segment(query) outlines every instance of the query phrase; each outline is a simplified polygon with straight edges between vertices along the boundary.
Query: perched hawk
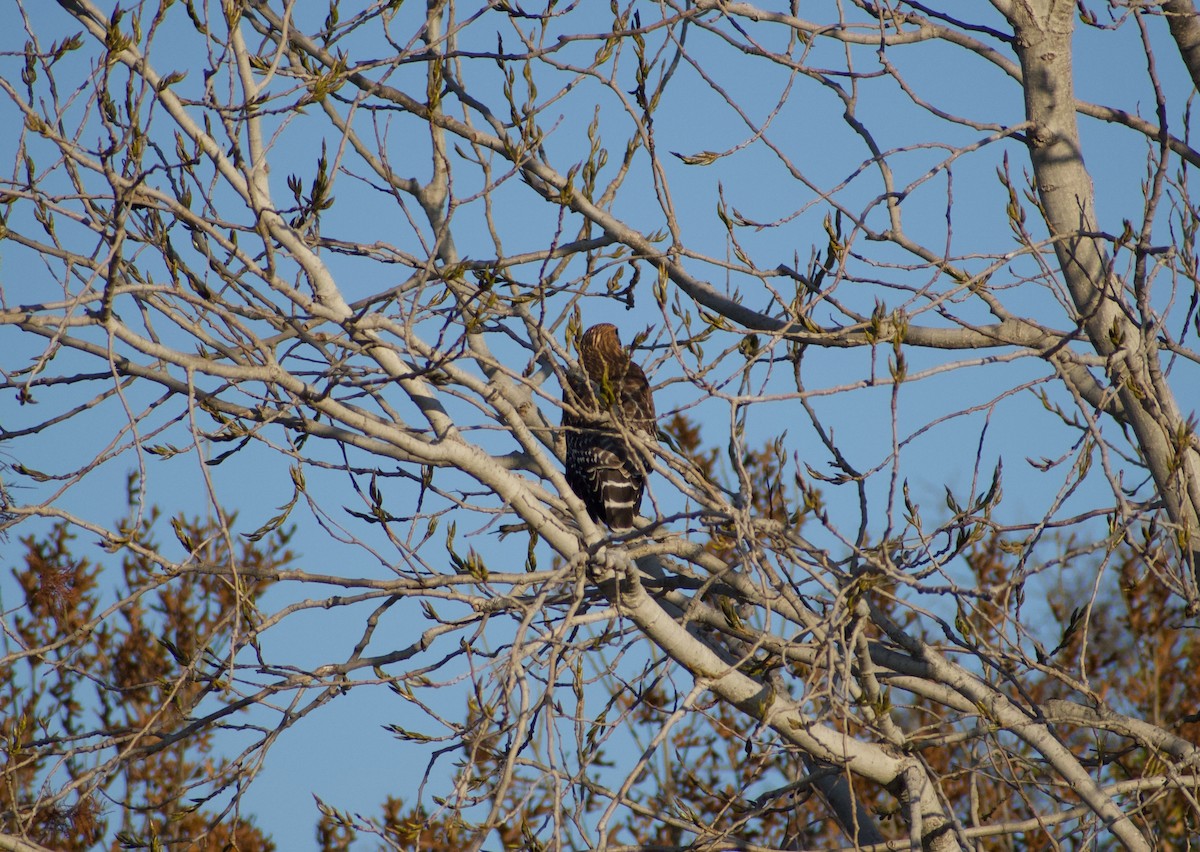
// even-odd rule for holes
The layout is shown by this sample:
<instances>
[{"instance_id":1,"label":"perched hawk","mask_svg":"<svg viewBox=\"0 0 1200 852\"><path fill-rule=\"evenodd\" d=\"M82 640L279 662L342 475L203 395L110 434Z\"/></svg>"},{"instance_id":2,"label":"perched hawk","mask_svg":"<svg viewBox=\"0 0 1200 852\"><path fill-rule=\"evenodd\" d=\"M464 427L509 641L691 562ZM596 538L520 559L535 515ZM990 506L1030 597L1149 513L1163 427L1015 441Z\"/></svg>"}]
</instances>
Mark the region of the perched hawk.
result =
<instances>
[{"instance_id":1,"label":"perched hawk","mask_svg":"<svg viewBox=\"0 0 1200 852\"><path fill-rule=\"evenodd\" d=\"M569 373L564 395L563 423L566 443L566 481L585 504L592 518L603 522L615 533L631 532L642 499L648 462L633 433L642 432L644 438L653 438L655 431L655 414L650 388L643 370L631 361L628 353L621 345L615 325L605 323L592 326L582 335L579 360L582 370Z\"/></svg>"}]
</instances>

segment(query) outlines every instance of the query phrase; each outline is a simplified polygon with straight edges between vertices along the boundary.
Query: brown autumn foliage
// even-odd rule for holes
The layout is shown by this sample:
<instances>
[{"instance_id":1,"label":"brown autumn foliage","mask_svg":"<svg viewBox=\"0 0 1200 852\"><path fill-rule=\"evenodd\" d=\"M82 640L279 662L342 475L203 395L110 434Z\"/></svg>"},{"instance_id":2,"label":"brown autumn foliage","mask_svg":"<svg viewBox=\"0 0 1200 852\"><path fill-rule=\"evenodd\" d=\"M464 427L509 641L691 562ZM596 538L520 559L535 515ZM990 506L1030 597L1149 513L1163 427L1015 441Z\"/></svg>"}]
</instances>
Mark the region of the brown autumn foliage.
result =
<instances>
[{"instance_id":1,"label":"brown autumn foliage","mask_svg":"<svg viewBox=\"0 0 1200 852\"><path fill-rule=\"evenodd\" d=\"M128 516L120 523L128 539L118 555L93 559L80 555L75 535L65 523L55 524L46 535L21 537L21 561L8 566L26 597L13 619L0 672L0 736L5 744L0 782L0 833L18 835L63 852L92 849L104 838L112 838L110 848L228 849L268 852L276 847L250 819L234 816L219 797L195 802L190 795L196 787L236 779L227 758L218 752L214 724L196 724L202 717L240 714L227 693L221 651L251 626L255 600L268 585L263 582L230 583L226 577L200 571L170 577L145 555L157 549L154 537L164 521L154 507L138 507L136 482L130 478ZM170 519L177 537L195 549L195 564L235 564L251 572L284 566L294 557L286 548L288 533L278 532L260 543L239 542L232 553L218 526L207 519ZM100 764L108 765L101 785L77 788L74 781Z\"/></svg>"},{"instance_id":2,"label":"brown autumn foliage","mask_svg":"<svg viewBox=\"0 0 1200 852\"><path fill-rule=\"evenodd\" d=\"M60 850L84 850L111 836L110 848L232 849L266 852L277 847L252 819L214 803L191 803L188 791L227 770L212 726L191 724L221 704L223 672L216 651L252 624L255 600L267 583L233 585L214 572L163 578L155 565L135 554L163 520L153 507L139 513L131 479L127 545L118 561L77 556L69 527L56 524L47 536L22 538L23 562L11 568L25 595L0 679L0 733L5 744L0 803L2 830ZM1066 559L1041 615L1053 616L1053 626L1035 633L1022 626L1035 610L1011 579L1020 568L995 535L963 545L975 588L1001 591L959 601L955 628L981 646L1009 649L997 667L1034 667L1040 674L1021 683L1033 704L1053 699L1061 681L1085 682L1131 716L1170 726L1190 741L1200 735L1200 675L1194 666L1195 639L1172 623L1165 592L1136 554L1154 551L1153 539L1118 551L1106 586L1095 593L1081 578L1095 576ZM649 796L610 828L610 842L666 848L687 846L693 820L766 848L819 848L842 843L842 833L809 783L802 759L724 703L705 699L702 713L689 713L670 730L670 762L647 766ZM490 840L505 849L535 849L556 806L552 791L534 769L501 786L505 755L498 727L475 710L468 712L471 753L461 766L482 802L502 788L505 807L522 811L523 819L491 834L455 815L436 815L388 794L372 820L322 804L315 835L321 852L353 849L365 832L398 849L447 852ZM1034 754L1021 765L969 735L953 741L931 735L920 756L937 770L950 805L1032 825L987 848L1026 850L1052 842L1036 825L1038 799L1049 788ZM648 741L683 700L687 688L656 676L636 692L615 689L602 716L620 721L594 733L594 765L610 761L608 737L621 726ZM755 509L765 517L798 523L821 503L819 488L786 479L787 462L770 443L739 460L754 485ZM1184 843L1196 832L1182 792L1148 794L1139 818L1167 843ZM1098 772L1115 779L1142 777L1154 755L1115 741L1086 744ZM663 428L708 477L718 476L721 455L703 444L696 424L676 414ZM221 565L231 557L218 527L201 519L173 519L176 536L191 546L204 541L202 561ZM292 562L285 532L262 544L243 542L234 558L253 573ZM69 793L43 805L46 784L69 791L74 769L109 759L115 768L103 789ZM859 782L855 790L883 820L890 817L887 791ZM107 578L120 572L118 620L100 620ZM942 711L932 702L917 701L899 710L919 723ZM73 734L93 728L106 733L102 749L80 749ZM804 684L820 672L789 662L785 683ZM714 554L729 554L732 541L715 528L708 543ZM579 815L595 820L606 800L597 796L584 804ZM886 603L890 587L871 588ZM687 820L672 817L685 802ZM769 665L755 675L773 678ZM1076 735L1064 724L1061 737Z\"/></svg>"},{"instance_id":3,"label":"brown autumn foliage","mask_svg":"<svg viewBox=\"0 0 1200 852\"><path fill-rule=\"evenodd\" d=\"M1055 698L1062 680L1088 680L1102 700L1113 701L1130 716L1173 726L1183 738L1195 741L1199 731L1200 674L1189 662L1196 655L1195 641L1171 622L1165 592L1138 556L1153 545L1120 549L1102 588L1092 589L1086 544L1063 542L1063 552L1082 554L1061 562L1053 589L1040 609L1026 599L1022 585L1009 582L1021 570L999 536L965 536L957 543L976 588L996 591L960 602L954 627L982 647L1006 647L1011 656L996 661L1001 668L1035 667L1039 675L1022 683L1033 705ZM609 833L609 842L660 848L688 848L693 820L766 848L841 848L845 838L811 784L803 761L772 736L720 702L709 701L701 714L688 714L670 731L668 767L686 767L684 773L648 767L651 794ZM939 735L944 709L932 702L916 701L896 711L930 730L919 752L944 780L942 791L955 811L974 810L988 818L1027 824L1026 828L989 841L985 848L1012 851L1051 847L1054 835L1037 826L1042 796L1054 786L1031 749L1022 763L988 745L969 718L963 718L962 735L951 740ZM798 522L821 505L820 488L784 479L789 466L771 443L740 459L754 484L755 510L772 519ZM388 797L374 826L400 848L447 852L490 838L459 821L430 817L423 808L404 808L402 801ZM665 678L655 678L648 689L612 695L623 722L649 740L687 693ZM1165 848L1183 847L1196 831L1184 793L1173 791L1147 796L1139 820L1159 834ZM532 775L502 789L509 805L525 797L524 822L494 836L504 849L539 849L532 833L520 829L545 823L555 807L551 796L534 794L542 780ZM1116 741L1075 744L1091 755L1096 772L1112 779L1139 778L1155 768L1136 765L1146 759L1144 749ZM704 446L696 423L677 414L663 424L674 443L711 479L718 475L721 456L716 448ZM355 819L327 811L321 819L322 852L348 849ZM855 791L881 820L898 819L887 791L858 780ZM496 750L481 749L467 767L485 789L500 767ZM790 664L779 688L808 682L815 673L801 664ZM708 544L715 554L730 553L731 541L716 528ZM892 585L871 587L886 609ZM1077 735L1077 729L1062 724L1058 732L1066 739ZM593 756L599 765L608 759L601 745ZM594 819L604 804L598 798L588 812ZM673 819L681 803L687 803L686 819ZM911 611L895 605L896 618L910 618ZM1058 803L1065 810L1073 804L1067 791ZM835 719L853 731L854 720ZM763 794L785 790L785 796Z\"/></svg>"}]
</instances>

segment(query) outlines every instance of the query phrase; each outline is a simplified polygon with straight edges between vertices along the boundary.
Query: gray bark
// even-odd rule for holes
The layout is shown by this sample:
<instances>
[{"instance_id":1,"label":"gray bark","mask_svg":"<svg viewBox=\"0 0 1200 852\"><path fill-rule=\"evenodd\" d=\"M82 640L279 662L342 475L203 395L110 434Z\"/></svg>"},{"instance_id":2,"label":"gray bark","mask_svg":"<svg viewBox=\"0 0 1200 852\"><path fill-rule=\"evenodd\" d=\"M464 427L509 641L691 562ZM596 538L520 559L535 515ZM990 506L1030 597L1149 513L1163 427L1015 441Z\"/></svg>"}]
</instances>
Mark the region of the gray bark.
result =
<instances>
[{"instance_id":1,"label":"gray bark","mask_svg":"<svg viewBox=\"0 0 1200 852\"><path fill-rule=\"evenodd\" d=\"M1193 433L1159 369L1157 344L1153 324L1136 322L1125 292L1111 271L1104 245L1093 235L1101 231L1095 212L1093 185L1085 164L1076 118L1071 41L1075 11L1075 3L1052 0L1031 0L1013 4L1010 16L1025 82L1024 91L1027 117L1033 126L1026 136L1038 192L1065 285L1071 297L1078 322L1097 353L1104 357L1112 394L1121 402L1124 422L1132 431L1180 542L1181 560L1191 568L1189 599L1194 610L1197 601L1194 578L1200 563L1200 460Z\"/></svg>"},{"instance_id":2,"label":"gray bark","mask_svg":"<svg viewBox=\"0 0 1200 852\"><path fill-rule=\"evenodd\" d=\"M1200 16L1191 0L1163 0L1162 9L1167 21L1172 35L1179 49L1181 57L1195 85L1200 89Z\"/></svg>"}]
</instances>

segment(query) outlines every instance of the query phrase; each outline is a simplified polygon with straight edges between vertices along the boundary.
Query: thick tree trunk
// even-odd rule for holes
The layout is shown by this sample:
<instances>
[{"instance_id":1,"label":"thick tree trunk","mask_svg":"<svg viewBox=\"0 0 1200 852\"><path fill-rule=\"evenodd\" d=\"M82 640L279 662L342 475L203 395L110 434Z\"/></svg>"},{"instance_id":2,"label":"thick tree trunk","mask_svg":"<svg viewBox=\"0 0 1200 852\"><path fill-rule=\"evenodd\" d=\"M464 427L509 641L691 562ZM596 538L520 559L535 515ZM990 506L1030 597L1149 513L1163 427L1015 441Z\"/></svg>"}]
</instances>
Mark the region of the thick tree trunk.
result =
<instances>
[{"instance_id":1,"label":"thick tree trunk","mask_svg":"<svg viewBox=\"0 0 1200 852\"><path fill-rule=\"evenodd\" d=\"M1178 47L1183 61L1195 85L1200 89L1200 16L1191 0L1163 0L1162 9L1166 18L1172 35Z\"/></svg>"},{"instance_id":2,"label":"thick tree trunk","mask_svg":"<svg viewBox=\"0 0 1200 852\"><path fill-rule=\"evenodd\" d=\"M1076 4L1063 0L1026 0L1012 4L1009 12L1025 82L1026 114L1033 126L1027 137L1037 188L1064 281L1076 311L1076 319L1095 351L1105 358L1111 394L1121 402L1124 422L1132 431L1176 534L1182 561L1191 566L1180 578L1193 609L1197 605L1196 572L1200 567L1200 460L1195 437L1159 369L1154 324L1139 309L1139 295L1122 293L1122 285L1113 275L1095 214L1093 185L1085 164L1076 120L1071 41Z\"/></svg>"}]
</instances>

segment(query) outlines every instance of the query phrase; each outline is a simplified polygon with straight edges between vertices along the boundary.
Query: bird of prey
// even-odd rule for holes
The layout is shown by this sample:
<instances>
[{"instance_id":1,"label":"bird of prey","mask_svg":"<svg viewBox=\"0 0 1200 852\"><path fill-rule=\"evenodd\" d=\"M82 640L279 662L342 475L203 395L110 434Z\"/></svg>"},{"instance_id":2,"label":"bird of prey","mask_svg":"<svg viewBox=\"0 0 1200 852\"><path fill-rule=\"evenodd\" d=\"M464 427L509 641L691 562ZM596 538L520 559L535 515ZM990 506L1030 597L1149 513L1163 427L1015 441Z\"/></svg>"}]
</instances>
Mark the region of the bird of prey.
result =
<instances>
[{"instance_id":1,"label":"bird of prey","mask_svg":"<svg viewBox=\"0 0 1200 852\"><path fill-rule=\"evenodd\" d=\"M604 323L590 327L582 334L580 345L580 371L570 371L564 393L563 423L566 446L566 481L585 504L591 517L606 524L614 533L621 534L631 531L642 500L648 463L646 451L640 447L637 432L652 440L655 433L655 412L649 384L641 367L632 362L626 349L621 345L616 326Z\"/></svg>"}]
</instances>

